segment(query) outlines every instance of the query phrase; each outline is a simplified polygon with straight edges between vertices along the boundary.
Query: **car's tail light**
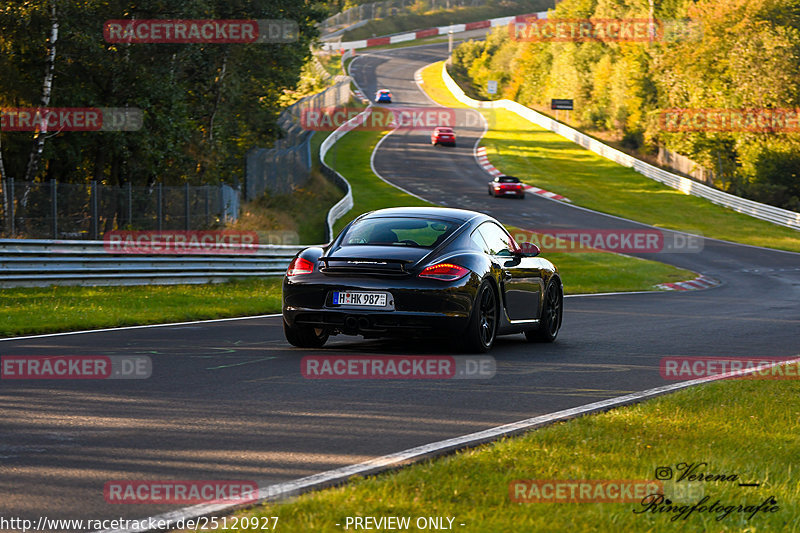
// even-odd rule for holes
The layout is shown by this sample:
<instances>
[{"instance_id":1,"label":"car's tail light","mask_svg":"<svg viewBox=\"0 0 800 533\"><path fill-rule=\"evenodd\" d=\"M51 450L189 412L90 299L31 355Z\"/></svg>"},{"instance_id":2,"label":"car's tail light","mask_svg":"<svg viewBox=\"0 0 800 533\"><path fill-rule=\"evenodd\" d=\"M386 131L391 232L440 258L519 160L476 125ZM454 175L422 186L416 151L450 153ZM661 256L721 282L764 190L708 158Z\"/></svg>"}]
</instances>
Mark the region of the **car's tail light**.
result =
<instances>
[{"instance_id":1,"label":"car's tail light","mask_svg":"<svg viewBox=\"0 0 800 533\"><path fill-rule=\"evenodd\" d=\"M300 257L295 257L291 262L287 270L287 276L292 277L297 275L308 274L313 272L314 265L309 261L305 259Z\"/></svg>"},{"instance_id":2,"label":"car's tail light","mask_svg":"<svg viewBox=\"0 0 800 533\"><path fill-rule=\"evenodd\" d=\"M462 278L468 274L469 270L463 267L457 265L446 263L441 263L429 266L417 275L422 278L426 278L435 279L443 281L454 281Z\"/></svg>"}]
</instances>

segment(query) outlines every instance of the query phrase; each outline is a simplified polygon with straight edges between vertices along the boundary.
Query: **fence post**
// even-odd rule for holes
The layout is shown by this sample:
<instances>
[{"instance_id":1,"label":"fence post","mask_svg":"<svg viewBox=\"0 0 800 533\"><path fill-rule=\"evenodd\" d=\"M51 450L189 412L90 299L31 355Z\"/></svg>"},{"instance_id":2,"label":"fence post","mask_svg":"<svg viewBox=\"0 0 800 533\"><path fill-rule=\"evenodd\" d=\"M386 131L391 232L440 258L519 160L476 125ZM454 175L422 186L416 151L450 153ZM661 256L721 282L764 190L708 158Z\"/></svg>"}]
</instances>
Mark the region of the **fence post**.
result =
<instances>
[{"instance_id":1,"label":"fence post","mask_svg":"<svg viewBox=\"0 0 800 533\"><path fill-rule=\"evenodd\" d=\"M190 210L189 189L189 185L187 181L184 188L185 206L185 230L188 231L190 230Z\"/></svg>"},{"instance_id":2,"label":"fence post","mask_svg":"<svg viewBox=\"0 0 800 533\"><path fill-rule=\"evenodd\" d=\"M210 225L210 188L209 184L204 186L205 192L205 226L207 230Z\"/></svg>"},{"instance_id":3,"label":"fence post","mask_svg":"<svg viewBox=\"0 0 800 533\"><path fill-rule=\"evenodd\" d=\"M222 184L219 185L220 211L220 220L224 225L227 221L225 210L224 186L223 184Z\"/></svg>"},{"instance_id":4,"label":"fence post","mask_svg":"<svg viewBox=\"0 0 800 533\"><path fill-rule=\"evenodd\" d=\"M157 189L157 227L158 231L162 231L163 221L163 186L159 181Z\"/></svg>"},{"instance_id":5,"label":"fence post","mask_svg":"<svg viewBox=\"0 0 800 533\"><path fill-rule=\"evenodd\" d=\"M52 239L58 239L58 220L57 197L57 182L54 178L50 180L51 188L51 205L52 227Z\"/></svg>"},{"instance_id":6,"label":"fence post","mask_svg":"<svg viewBox=\"0 0 800 533\"><path fill-rule=\"evenodd\" d=\"M127 220L131 230L133 229L132 202L132 186L131 182L127 182L127 205L128 209L127 216L128 214Z\"/></svg>"},{"instance_id":7,"label":"fence post","mask_svg":"<svg viewBox=\"0 0 800 533\"><path fill-rule=\"evenodd\" d=\"M10 237L13 238L15 237L15 193L14 178L8 178L9 197L9 201L10 229Z\"/></svg>"},{"instance_id":8,"label":"fence post","mask_svg":"<svg viewBox=\"0 0 800 533\"><path fill-rule=\"evenodd\" d=\"M99 240L98 201L97 181L90 181L91 193L90 203L91 205L91 234L93 240Z\"/></svg>"}]
</instances>

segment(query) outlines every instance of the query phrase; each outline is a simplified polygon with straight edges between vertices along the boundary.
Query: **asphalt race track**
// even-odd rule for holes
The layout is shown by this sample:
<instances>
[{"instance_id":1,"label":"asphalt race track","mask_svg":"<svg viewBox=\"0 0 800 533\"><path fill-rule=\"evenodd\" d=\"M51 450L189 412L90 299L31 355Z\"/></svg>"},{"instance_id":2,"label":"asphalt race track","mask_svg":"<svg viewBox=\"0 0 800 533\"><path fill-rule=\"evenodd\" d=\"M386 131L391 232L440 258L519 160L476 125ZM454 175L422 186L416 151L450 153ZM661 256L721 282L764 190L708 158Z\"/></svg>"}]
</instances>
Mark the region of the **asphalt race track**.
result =
<instances>
[{"instance_id":1,"label":"asphalt race track","mask_svg":"<svg viewBox=\"0 0 800 533\"><path fill-rule=\"evenodd\" d=\"M497 376L488 380L329 381L303 379L300 370L301 357L311 354L453 354L446 345L368 341L352 337L335 337L324 350L295 350L284 340L279 316L0 341L0 355L149 355L154 375L144 380L0 381L0 515L28 518L142 518L177 508L173 506L106 504L102 493L105 481L123 479L247 479L266 484L290 480L416 446L571 407L667 384L658 371L661 358L668 356L790 356L800 354L800 255L706 240L701 253L647 254L654 258L710 276L723 283L717 288L701 291L577 297L566 300L563 330L555 345L528 345L522 335L500 338L491 354L497 359ZM523 201L490 198L486 193L487 176L476 164L471 151L484 126L472 111L459 111L458 148L431 147L428 131L397 131L383 142L375 158L376 169L387 180L438 204L480 210L521 228L642 228L638 225L530 195ZM446 56L446 46L432 46L371 53L356 60L352 71L367 96L384 87L392 90L396 105L431 105L412 80L416 69Z\"/></svg>"}]
</instances>

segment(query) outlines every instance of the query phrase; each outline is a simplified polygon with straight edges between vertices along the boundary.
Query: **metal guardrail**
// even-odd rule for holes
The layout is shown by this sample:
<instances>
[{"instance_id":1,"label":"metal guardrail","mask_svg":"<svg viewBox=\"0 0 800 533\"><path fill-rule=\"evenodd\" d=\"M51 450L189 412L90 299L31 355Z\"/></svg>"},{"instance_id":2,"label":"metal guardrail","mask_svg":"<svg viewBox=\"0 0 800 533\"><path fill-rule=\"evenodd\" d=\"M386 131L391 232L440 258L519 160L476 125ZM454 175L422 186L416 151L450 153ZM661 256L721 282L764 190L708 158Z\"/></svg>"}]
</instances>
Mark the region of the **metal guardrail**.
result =
<instances>
[{"instance_id":1,"label":"metal guardrail","mask_svg":"<svg viewBox=\"0 0 800 533\"><path fill-rule=\"evenodd\" d=\"M252 246L248 251L207 254L180 253L166 254L117 253L107 250L105 241L32 240L0 239L0 288L34 286L63 285L122 285L200 283L224 281L234 278L240 278L283 275L292 257L305 246L271 245Z\"/></svg>"},{"instance_id":2,"label":"metal guardrail","mask_svg":"<svg viewBox=\"0 0 800 533\"><path fill-rule=\"evenodd\" d=\"M459 101L471 107L488 109L499 108L509 110L542 127L569 139L595 153L634 170L647 177L688 194L706 199L714 203L744 214L793 229L800 230L800 213L783 209L736 196L696 182L646 163L607 145L555 120L518 103L507 99L492 101L480 101L469 98L448 73L444 64L441 75L447 87Z\"/></svg>"}]
</instances>

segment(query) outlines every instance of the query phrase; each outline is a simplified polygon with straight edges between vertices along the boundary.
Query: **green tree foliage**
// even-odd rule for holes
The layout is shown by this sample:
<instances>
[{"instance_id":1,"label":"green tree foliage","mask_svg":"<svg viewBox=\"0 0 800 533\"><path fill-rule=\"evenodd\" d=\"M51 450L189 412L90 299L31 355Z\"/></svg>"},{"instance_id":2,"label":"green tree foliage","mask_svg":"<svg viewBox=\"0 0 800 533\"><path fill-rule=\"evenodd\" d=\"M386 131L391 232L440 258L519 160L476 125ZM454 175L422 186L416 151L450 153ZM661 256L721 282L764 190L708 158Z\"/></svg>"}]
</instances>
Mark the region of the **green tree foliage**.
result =
<instances>
[{"instance_id":1,"label":"green tree foliage","mask_svg":"<svg viewBox=\"0 0 800 533\"><path fill-rule=\"evenodd\" d=\"M128 182L139 185L160 181L166 184L231 182L243 175L244 155L253 146L268 146L279 136L276 120L282 95L295 87L317 31L314 25L328 13L325 4L298 0L119 0L4 0L0 10L0 107L35 107L40 101L46 56L46 41L50 31L49 6L55 1L60 26L55 65L55 78L50 107L130 107L144 110L144 128L135 132L65 132L48 134L38 178L75 182L97 179L113 185ZM301 28L298 42L283 44L115 44L104 41L103 22L116 19L293 19ZM22 177L31 147L32 133L4 132L1 139L7 177Z\"/></svg>"},{"instance_id":2,"label":"green tree foliage","mask_svg":"<svg viewBox=\"0 0 800 533\"><path fill-rule=\"evenodd\" d=\"M507 28L498 29L484 42L466 42L454 52L452 72L458 79L471 81L473 94L485 97L485 80L498 80L502 96L542 110L552 98L572 98L576 105L575 117L583 128L619 131L626 145L649 152L660 145L693 158L717 173L717 184L733 192L792 209L800 209L800 134L795 132L665 132L659 127L658 112L671 108L751 109L756 108L800 108L800 0L655 0L654 18L667 21L691 20L702 24L702 39L671 39L655 43L611 42L520 42L512 39ZM564 0L549 14L549 18L648 19L649 0Z\"/></svg>"}]
</instances>

